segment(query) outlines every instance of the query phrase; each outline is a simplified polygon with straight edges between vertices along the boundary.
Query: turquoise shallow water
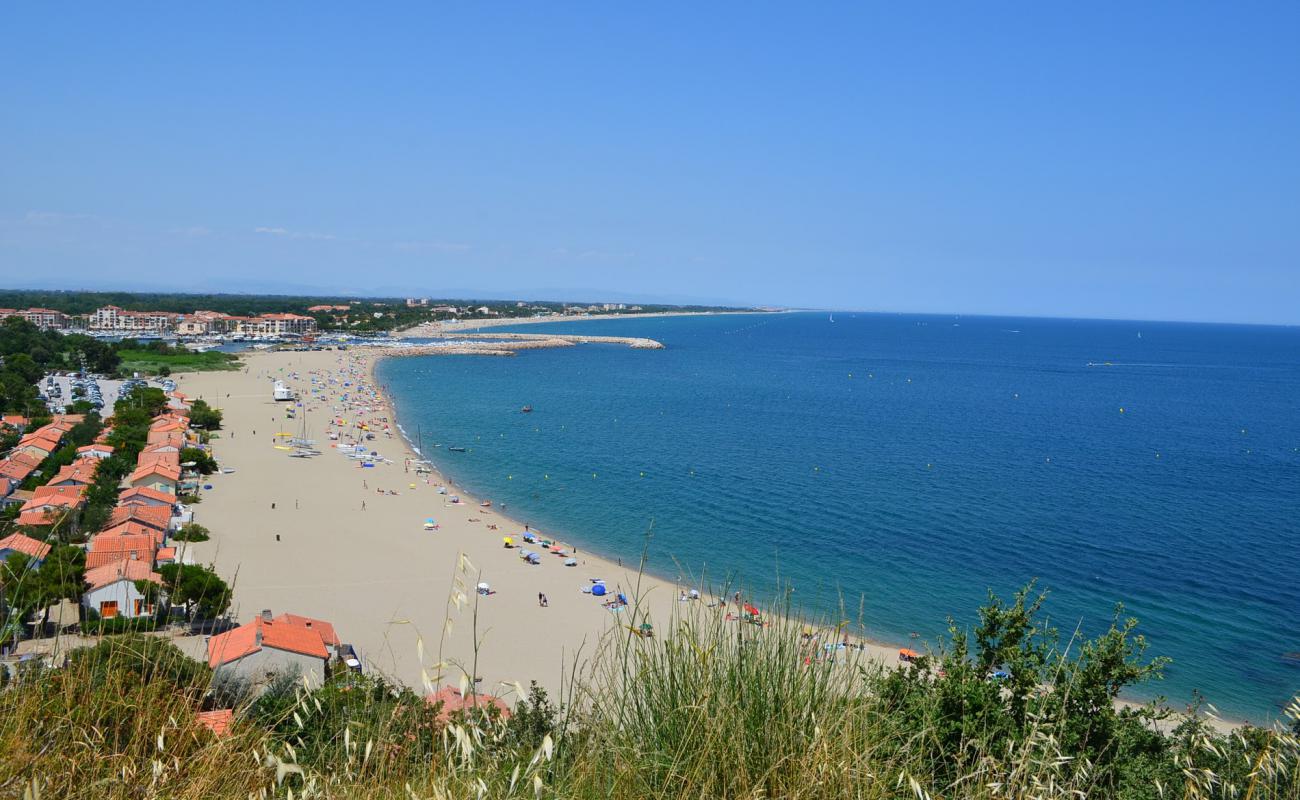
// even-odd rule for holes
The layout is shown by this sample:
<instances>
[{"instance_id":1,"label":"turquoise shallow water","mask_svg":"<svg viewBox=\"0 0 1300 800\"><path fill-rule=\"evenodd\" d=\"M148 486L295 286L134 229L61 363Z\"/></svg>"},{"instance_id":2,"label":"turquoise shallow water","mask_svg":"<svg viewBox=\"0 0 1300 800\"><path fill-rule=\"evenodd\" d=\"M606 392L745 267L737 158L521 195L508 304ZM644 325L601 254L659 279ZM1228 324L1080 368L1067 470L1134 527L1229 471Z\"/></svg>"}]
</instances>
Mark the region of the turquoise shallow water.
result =
<instances>
[{"instance_id":1,"label":"turquoise shallow water","mask_svg":"<svg viewBox=\"0 0 1300 800\"><path fill-rule=\"evenodd\" d=\"M1047 607L1058 627L1096 632L1118 601L1141 620L1153 653L1173 657L1166 680L1145 690L1185 702L1198 690L1226 714L1263 721L1273 717L1299 687L1300 615L1300 328L863 314L784 314L560 323L523 330L656 337L668 346L660 352L599 345L521 353L517 358L423 357L386 360L378 370L410 437L422 431L426 454L467 489L510 505L510 513L611 557L635 559L646 546L653 570L671 576L706 569L715 582L734 575L762 593L788 581L799 604L812 613L861 619L869 635L898 641L941 634L948 614L968 621L990 588L1005 595L1034 577L1052 593Z\"/></svg>"}]
</instances>

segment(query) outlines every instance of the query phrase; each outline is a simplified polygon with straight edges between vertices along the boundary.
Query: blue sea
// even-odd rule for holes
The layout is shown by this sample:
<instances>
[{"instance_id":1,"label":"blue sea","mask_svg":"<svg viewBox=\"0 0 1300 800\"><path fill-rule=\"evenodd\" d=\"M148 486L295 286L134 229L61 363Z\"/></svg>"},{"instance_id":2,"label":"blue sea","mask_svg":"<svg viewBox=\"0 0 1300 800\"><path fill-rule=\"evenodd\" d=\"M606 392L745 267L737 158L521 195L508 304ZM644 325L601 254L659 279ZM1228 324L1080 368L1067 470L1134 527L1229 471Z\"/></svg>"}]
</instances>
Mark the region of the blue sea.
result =
<instances>
[{"instance_id":1,"label":"blue sea","mask_svg":"<svg viewBox=\"0 0 1300 800\"><path fill-rule=\"evenodd\" d=\"M990 589L1006 597L1034 578L1050 595L1046 608L1062 633L1103 631L1119 602L1140 621L1152 654L1172 657L1165 680L1133 692L1184 703L1200 693L1227 716L1268 722L1300 687L1300 328L1166 323L870 314L801 313L569 322L517 330L652 337L667 345L661 352L602 345L524 352L515 358L422 357L385 360L378 370L410 438L422 437L425 454L464 488L509 505L509 514L609 557L635 561L646 551L650 570L669 577L706 574L714 585L733 578L761 596L776 597L787 584L805 614L851 621L860 633L888 641L936 640L950 616L967 625Z\"/></svg>"}]
</instances>

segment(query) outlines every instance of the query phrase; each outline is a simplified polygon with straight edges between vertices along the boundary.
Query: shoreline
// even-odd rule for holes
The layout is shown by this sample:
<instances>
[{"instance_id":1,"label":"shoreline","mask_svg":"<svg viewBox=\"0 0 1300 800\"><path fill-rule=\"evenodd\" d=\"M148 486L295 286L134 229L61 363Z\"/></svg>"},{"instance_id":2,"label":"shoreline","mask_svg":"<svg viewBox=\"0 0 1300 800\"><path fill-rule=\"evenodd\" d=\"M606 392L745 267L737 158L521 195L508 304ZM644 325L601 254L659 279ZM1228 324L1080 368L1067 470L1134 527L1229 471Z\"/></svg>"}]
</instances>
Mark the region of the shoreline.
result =
<instances>
[{"instance_id":1,"label":"shoreline","mask_svg":"<svg viewBox=\"0 0 1300 800\"><path fill-rule=\"evenodd\" d=\"M510 508L481 509L480 500L451 474L418 453L401 426L395 397L379 384L376 369L380 359L400 355L391 349L358 347L343 351L245 353L242 373L184 373L182 389L192 396L215 391L217 406L230 409L218 454L222 464L240 467L235 474L210 476L217 489L198 508L201 521L213 529L212 541L192 548L201 562L216 562L220 573L234 584L239 619L268 607L334 621L344 640L360 644L368 666L414 688L436 673L429 656L484 678L480 690L489 691L534 679L553 691L567 680L566 672L606 635L625 626L624 621L585 594L574 604L572 590L593 576L615 576L610 585L641 590L632 610L657 622L672 620L681 590L698 589L707 600L706 586L687 585L654 570L622 565L620 556L585 547L574 551L582 565L567 569L548 556L541 567L522 566L515 550L503 550L499 537L524 529ZM313 373L345 374L367 380L378 402L370 417L385 420L387 435L373 444L378 450L398 446L403 456L357 473L331 449L312 460L290 459L266 446L269 438L258 434L260 448L238 436L269 409L281 409L268 396L272 372L295 374L304 385L302 415L311 420L310 377ZM298 512L266 511L266 500L284 492L298 490L312 506L333 502L352 491L353 502L370 500L372 508L363 515L353 506L293 522ZM302 564L258 564L259 557L287 555L288 546L271 543L270 529L308 540L320 536L327 552L301 555ZM446 637L440 636L457 587L468 590L475 617L487 631L468 631L457 619ZM850 638L865 645L861 655L895 665L901 646L865 633ZM357 491L356 479L363 476L381 483L385 478L404 487L400 494L379 499ZM280 580L277 566L315 567L333 579L316 583ZM350 547L358 534L390 543L392 550L366 551L362 559L329 551ZM444 530L433 534L411 530L428 515L427 501L410 501L411 496L443 501L436 515ZM503 597L472 596L473 585L481 579L525 602L519 607ZM421 486L410 473L394 470L406 459L428 462L431 471ZM253 471L271 479L253 488L239 479L251 465L237 462L241 456L260 462ZM465 502L453 507L431 491L440 483L457 489ZM364 591L366 602L340 602L337 592ZM534 590L550 596L550 607L539 609L529 598ZM453 568L463 554L471 557L474 575ZM431 558L440 564L436 570L412 570L413 566ZM233 384L244 393L238 398L220 392ZM311 475L308 485L297 486L296 473ZM799 614L798 623L827 629ZM454 674L445 674L442 681L455 685ZM1222 721L1222 728L1234 728L1241 723ZM244 492L226 492L242 483Z\"/></svg>"},{"instance_id":2,"label":"shoreline","mask_svg":"<svg viewBox=\"0 0 1300 800\"><path fill-rule=\"evenodd\" d=\"M861 651L869 657L884 660L887 669L897 666L896 656L899 649L919 647L917 642L903 643L886 639L865 631L847 638L864 646ZM396 399L378 379L377 370L382 359L400 356L397 352L377 350L370 364L370 376L373 383L383 389L384 403L408 451L416 454L417 448L407 437L397 412ZM1221 731L1230 731L1252 724L1246 721L1207 715L1213 727ZM822 634L832 628L813 618L796 614L792 620L798 626L808 627ZM471 490L462 483L456 480L452 474L434 465L427 455L417 455L436 469L449 485L460 487L469 497ZM659 572L647 564L642 569L644 576L665 584L676 584L674 577ZM621 568L622 556L602 551L599 546L584 542L584 546L591 547L596 556L612 564L616 560ZM1120 696L1116 701L1118 706L1135 709L1147 706L1152 702ZM1169 730L1187 713L1167 704L1174 713ZM705 599L714 599L704 587L699 587ZM561 531L562 534L572 535L572 531Z\"/></svg>"},{"instance_id":3,"label":"shoreline","mask_svg":"<svg viewBox=\"0 0 1300 800\"><path fill-rule=\"evenodd\" d=\"M645 619L665 630L679 610L680 593L697 588L580 547L565 549L579 564L566 568L557 557L545 553L539 566L527 566L501 539L524 529L513 509L485 508L450 475L431 463L428 476L419 476L412 461L423 460L400 430L394 398L376 384L374 364L394 352L369 347L344 351L255 352L244 355L244 369L236 373L189 373L179 376L183 392L216 404L227 415L217 450L221 466L234 472L213 474L195 518L214 532L210 541L188 546L197 563L211 563L234 587L236 619L242 621L266 608L332 621L343 640L358 646L367 668L415 689L457 684L460 672L480 678L480 691L509 694L532 679L555 692L607 637ZM275 431L291 433L305 417L310 434L324 438L333 398L312 397L311 388L321 389L326 376L369 386L375 401L368 412L343 411L349 423L370 419L376 439L365 444L389 459L364 469L331 447L312 459L294 459L273 448ZM282 421L284 406L270 399L271 380L282 378L298 389L303 403L297 422ZM608 611L597 598L576 590L602 577L613 592L624 591L633 605ZM870 655L891 663L897 650L870 644ZM480 581L489 583L493 593L484 597L473 590ZM424 530L422 520L436 517L439 530ZM435 493L440 484L449 487L446 496ZM447 502L452 494L460 494L460 504Z\"/></svg>"}]
</instances>

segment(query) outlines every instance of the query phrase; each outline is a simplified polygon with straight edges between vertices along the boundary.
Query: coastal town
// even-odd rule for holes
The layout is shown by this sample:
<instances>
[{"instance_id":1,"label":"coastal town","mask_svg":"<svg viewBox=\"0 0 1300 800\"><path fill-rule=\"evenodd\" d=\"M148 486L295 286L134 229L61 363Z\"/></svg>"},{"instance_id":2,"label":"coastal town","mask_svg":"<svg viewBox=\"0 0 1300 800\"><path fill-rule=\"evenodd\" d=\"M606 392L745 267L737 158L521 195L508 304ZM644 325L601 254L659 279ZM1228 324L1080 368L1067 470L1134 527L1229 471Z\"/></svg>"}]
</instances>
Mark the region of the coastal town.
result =
<instances>
[{"instance_id":1,"label":"coastal town","mask_svg":"<svg viewBox=\"0 0 1300 800\"><path fill-rule=\"evenodd\" d=\"M635 621L639 636L652 633L651 604L666 618L686 589L643 578L653 602L633 612L627 598L638 576L505 516L505 508L475 498L438 473L404 438L370 371L381 356L426 353L420 348L293 348L247 352L234 372L116 376L89 372L86 352L74 350L59 356L71 368L42 373L34 383L42 404L4 415L0 437L0 674L12 677L31 665L59 668L75 652L117 635L143 634L165 640L212 669L217 679L246 689L198 715L201 723L218 733L229 727L238 697L264 689L280 676L293 675L319 686L339 674L374 672L408 686L421 686L443 712L490 703L505 711L508 686L527 679L558 687L558 675L540 666L548 660L576 657L586 638ZM470 595L483 602L482 617L516 641L534 639L538 659L483 658L468 692L460 685L478 643L446 625L442 635L449 652L440 666L425 662L416 628L394 629L377 610L393 601L340 602L336 590L368 569L391 573L393 553L414 543L427 552L398 560L438 566L436 576L416 578L425 609L446 596ZM112 305L78 320L50 309L0 310L0 332L9 337L43 336L76 343L81 330L124 336L253 335L300 343L317 332L314 318L286 312L244 317L202 311L183 315L127 311ZM348 494L341 483L362 484L345 513L357 514L372 531L397 538L388 552L375 549L373 562L343 557L355 529L327 506ZM468 352L599 342L650 348L663 346L644 339L487 333ZM287 561L315 565L323 591L299 585L290 592L263 587L262 567L278 574ZM532 593L540 600L528 606L568 620L567 633L557 639L510 609ZM277 498L293 495L293 517L252 543L247 536L288 510L288 500L250 501L270 489ZM575 608L566 600L577 567L594 574L581 580L581 596L594 600ZM444 567L472 559L478 570L449 580ZM267 424L284 429L258 435L256 418L269 412ZM333 458L326 475L311 461L323 451ZM21 358L11 354L0 368L20 367ZM438 621L427 618L419 628L437 633ZM278 477L250 484L245 480L260 473ZM317 542L306 554L296 550L310 537ZM309 422L323 439L306 439ZM527 580L526 594L506 589Z\"/></svg>"}]
</instances>

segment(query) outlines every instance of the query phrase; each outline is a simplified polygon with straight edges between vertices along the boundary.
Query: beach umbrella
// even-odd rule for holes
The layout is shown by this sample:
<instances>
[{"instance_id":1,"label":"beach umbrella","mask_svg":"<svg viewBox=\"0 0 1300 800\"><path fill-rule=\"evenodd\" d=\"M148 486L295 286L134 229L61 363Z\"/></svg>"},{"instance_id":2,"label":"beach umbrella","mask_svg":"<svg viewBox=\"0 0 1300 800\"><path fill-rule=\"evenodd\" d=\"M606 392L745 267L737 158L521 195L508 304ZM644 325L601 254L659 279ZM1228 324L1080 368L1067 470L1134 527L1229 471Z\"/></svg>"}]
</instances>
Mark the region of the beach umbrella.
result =
<instances>
[{"instance_id":1,"label":"beach umbrella","mask_svg":"<svg viewBox=\"0 0 1300 800\"><path fill-rule=\"evenodd\" d=\"M757 608L747 603L744 606L744 611L749 614L757 616L761 613Z\"/></svg>"},{"instance_id":2,"label":"beach umbrella","mask_svg":"<svg viewBox=\"0 0 1300 800\"><path fill-rule=\"evenodd\" d=\"M591 594L594 596L604 596L606 593L606 587L600 583L596 583L591 588Z\"/></svg>"},{"instance_id":3,"label":"beach umbrella","mask_svg":"<svg viewBox=\"0 0 1300 800\"><path fill-rule=\"evenodd\" d=\"M575 567L579 564L576 558L569 558L564 562L564 566L569 567Z\"/></svg>"},{"instance_id":4,"label":"beach umbrella","mask_svg":"<svg viewBox=\"0 0 1300 800\"><path fill-rule=\"evenodd\" d=\"M555 544L550 548L551 552L561 554L564 552L564 548L560 544Z\"/></svg>"},{"instance_id":5,"label":"beach umbrella","mask_svg":"<svg viewBox=\"0 0 1300 800\"><path fill-rule=\"evenodd\" d=\"M504 547L509 548L513 547L513 541L511 537L507 536L503 538Z\"/></svg>"},{"instance_id":6,"label":"beach umbrella","mask_svg":"<svg viewBox=\"0 0 1300 800\"><path fill-rule=\"evenodd\" d=\"M638 627L643 631L653 631L653 626L648 622L644 622Z\"/></svg>"},{"instance_id":7,"label":"beach umbrella","mask_svg":"<svg viewBox=\"0 0 1300 800\"><path fill-rule=\"evenodd\" d=\"M619 592L617 595L617 599L620 603L625 604L628 602L626 597L623 593Z\"/></svg>"}]
</instances>

